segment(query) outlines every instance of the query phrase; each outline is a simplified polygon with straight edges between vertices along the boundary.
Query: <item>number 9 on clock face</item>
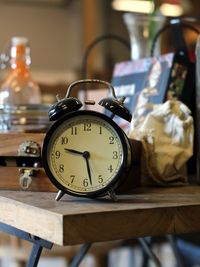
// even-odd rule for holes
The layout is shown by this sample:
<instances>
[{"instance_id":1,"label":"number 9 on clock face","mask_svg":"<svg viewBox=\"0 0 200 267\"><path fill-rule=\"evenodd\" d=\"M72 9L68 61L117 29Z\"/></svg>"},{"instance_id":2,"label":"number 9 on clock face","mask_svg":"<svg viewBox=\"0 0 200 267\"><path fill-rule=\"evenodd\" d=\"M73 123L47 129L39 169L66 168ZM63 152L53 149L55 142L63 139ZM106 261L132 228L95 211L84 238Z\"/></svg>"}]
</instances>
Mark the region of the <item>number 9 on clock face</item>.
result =
<instances>
[{"instance_id":1,"label":"number 9 on clock face","mask_svg":"<svg viewBox=\"0 0 200 267\"><path fill-rule=\"evenodd\" d=\"M94 111L76 111L68 114L62 117L53 124L45 136L42 155L44 168L49 178L56 187L66 193L78 196L96 197L105 195L112 190L115 190L123 181L131 163L131 149L128 139L122 129L111 119L105 115Z\"/></svg>"}]
</instances>

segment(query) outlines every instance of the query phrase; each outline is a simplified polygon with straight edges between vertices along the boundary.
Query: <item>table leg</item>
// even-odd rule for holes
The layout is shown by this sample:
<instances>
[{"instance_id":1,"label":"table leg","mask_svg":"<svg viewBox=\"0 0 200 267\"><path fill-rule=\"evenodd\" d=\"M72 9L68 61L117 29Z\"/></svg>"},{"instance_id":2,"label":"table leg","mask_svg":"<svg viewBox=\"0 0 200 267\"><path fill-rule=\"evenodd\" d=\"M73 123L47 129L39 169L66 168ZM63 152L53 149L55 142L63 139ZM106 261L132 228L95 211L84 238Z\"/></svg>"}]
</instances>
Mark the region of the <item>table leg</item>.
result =
<instances>
[{"instance_id":1,"label":"table leg","mask_svg":"<svg viewBox=\"0 0 200 267\"><path fill-rule=\"evenodd\" d=\"M85 243L87 244L83 244L80 248L79 252L75 255L71 262L69 266L72 267L78 267L81 262L88 251L92 244L93 243Z\"/></svg>"},{"instance_id":2,"label":"table leg","mask_svg":"<svg viewBox=\"0 0 200 267\"><path fill-rule=\"evenodd\" d=\"M138 240L147 256L153 261L156 267L161 267L161 264L159 260L155 254L153 252L151 248L149 243L144 239L146 238L138 238Z\"/></svg>"},{"instance_id":3,"label":"table leg","mask_svg":"<svg viewBox=\"0 0 200 267\"><path fill-rule=\"evenodd\" d=\"M40 257L43 247L40 246L36 244L33 244L33 245L30 256L29 255L29 259L26 265L26 267L36 267L40 258Z\"/></svg>"},{"instance_id":4,"label":"table leg","mask_svg":"<svg viewBox=\"0 0 200 267\"><path fill-rule=\"evenodd\" d=\"M53 245L54 244L50 242L33 235L30 234L14 227L0 222L0 231L2 231L11 235L12 235L16 236L33 244L32 250L28 261L26 266L29 267L36 267L38 263L41 253L43 248L51 249Z\"/></svg>"}]
</instances>

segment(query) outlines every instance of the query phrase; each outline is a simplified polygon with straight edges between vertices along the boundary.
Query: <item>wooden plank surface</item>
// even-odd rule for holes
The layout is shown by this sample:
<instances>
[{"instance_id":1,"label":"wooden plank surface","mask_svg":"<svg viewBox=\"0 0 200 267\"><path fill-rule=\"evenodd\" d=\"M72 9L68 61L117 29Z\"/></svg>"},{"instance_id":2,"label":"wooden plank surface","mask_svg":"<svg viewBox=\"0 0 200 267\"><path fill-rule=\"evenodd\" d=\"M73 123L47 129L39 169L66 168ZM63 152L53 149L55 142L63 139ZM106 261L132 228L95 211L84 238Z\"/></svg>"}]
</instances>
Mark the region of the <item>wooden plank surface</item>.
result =
<instances>
[{"instance_id":1,"label":"wooden plank surface","mask_svg":"<svg viewBox=\"0 0 200 267\"><path fill-rule=\"evenodd\" d=\"M174 234L179 233L200 232L200 186L184 186L186 187L168 188L146 188L136 189L133 195L120 195L118 201L113 203L109 198L105 198L96 200L77 198L65 196L58 203L54 199L56 194L45 192L26 192L0 191L0 221L13 226L50 241L59 245L66 245L79 244L87 242L92 242L114 240L131 238L145 236L160 236L170 233Z\"/></svg>"}]
</instances>

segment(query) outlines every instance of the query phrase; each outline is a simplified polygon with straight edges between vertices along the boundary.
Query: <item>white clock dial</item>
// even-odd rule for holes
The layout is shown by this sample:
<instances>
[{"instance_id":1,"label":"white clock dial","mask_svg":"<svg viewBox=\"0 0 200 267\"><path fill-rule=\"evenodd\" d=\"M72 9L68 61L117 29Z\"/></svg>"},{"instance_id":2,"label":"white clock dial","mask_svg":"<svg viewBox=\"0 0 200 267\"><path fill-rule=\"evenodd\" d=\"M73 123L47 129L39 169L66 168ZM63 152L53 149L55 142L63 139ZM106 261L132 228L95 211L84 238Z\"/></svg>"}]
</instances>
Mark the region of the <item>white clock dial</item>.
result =
<instances>
[{"instance_id":1,"label":"white clock dial","mask_svg":"<svg viewBox=\"0 0 200 267\"><path fill-rule=\"evenodd\" d=\"M120 178L124 173L130 164L130 146L122 130L109 118L105 115L92 111L77 111L63 117L53 125L47 134L44 141L43 156L44 166L48 176L51 180L60 190L77 195L94 196L100 194L104 194L114 187L119 183Z\"/></svg>"},{"instance_id":2,"label":"white clock dial","mask_svg":"<svg viewBox=\"0 0 200 267\"><path fill-rule=\"evenodd\" d=\"M110 125L110 124L103 120L89 115L85 115L80 118L78 116L70 119L66 122L60 125L55 131L49 143L50 147L48 151L49 157L49 164L51 172L62 185L70 190L78 192L89 192L98 190L107 185L118 172L121 166L123 159L123 153L122 144L117 133Z\"/></svg>"}]
</instances>

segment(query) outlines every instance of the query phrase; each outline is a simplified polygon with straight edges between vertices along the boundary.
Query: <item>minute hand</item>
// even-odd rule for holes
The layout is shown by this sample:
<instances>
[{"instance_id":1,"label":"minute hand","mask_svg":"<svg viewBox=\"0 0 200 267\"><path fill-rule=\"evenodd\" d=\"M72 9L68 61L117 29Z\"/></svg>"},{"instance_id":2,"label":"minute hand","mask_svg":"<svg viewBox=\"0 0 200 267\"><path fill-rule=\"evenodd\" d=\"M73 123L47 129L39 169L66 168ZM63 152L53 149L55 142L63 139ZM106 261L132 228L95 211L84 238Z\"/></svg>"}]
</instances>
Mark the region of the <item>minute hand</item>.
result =
<instances>
[{"instance_id":1,"label":"minute hand","mask_svg":"<svg viewBox=\"0 0 200 267\"><path fill-rule=\"evenodd\" d=\"M92 186L92 181L90 168L89 161L90 153L88 151L84 151L83 156L85 158L86 162L87 170L89 178L90 183Z\"/></svg>"}]
</instances>

